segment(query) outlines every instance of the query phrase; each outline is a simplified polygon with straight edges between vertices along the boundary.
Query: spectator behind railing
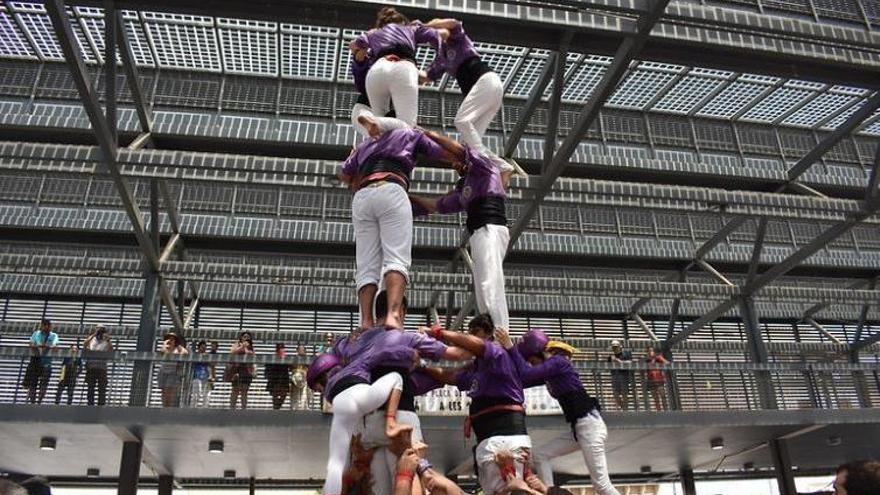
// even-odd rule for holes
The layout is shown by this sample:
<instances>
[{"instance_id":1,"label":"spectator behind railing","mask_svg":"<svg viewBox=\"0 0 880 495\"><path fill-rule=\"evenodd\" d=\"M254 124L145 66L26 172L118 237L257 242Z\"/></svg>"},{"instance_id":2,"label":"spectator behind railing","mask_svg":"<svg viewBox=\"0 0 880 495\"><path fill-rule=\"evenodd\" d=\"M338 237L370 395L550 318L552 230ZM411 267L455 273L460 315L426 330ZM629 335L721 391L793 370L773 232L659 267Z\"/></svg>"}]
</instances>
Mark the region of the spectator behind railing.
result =
<instances>
[{"instance_id":1,"label":"spectator behind railing","mask_svg":"<svg viewBox=\"0 0 880 495\"><path fill-rule=\"evenodd\" d=\"M179 399L179 391L181 383L181 363L173 361L169 361L161 363L158 379L158 384L162 394L162 401L163 407L177 407ZM185 355L189 353L185 347L183 339L174 332L168 332L163 337L164 341L161 347L161 351L164 355L175 354Z\"/></svg>"},{"instance_id":2,"label":"spectator behind railing","mask_svg":"<svg viewBox=\"0 0 880 495\"><path fill-rule=\"evenodd\" d=\"M212 386L212 372L211 367L208 363L202 362L194 362L192 368L193 371L192 376L190 398L190 406L198 408L203 408L208 407L209 394ZM199 355L203 355L207 353L207 345L204 340L200 340L196 345L195 354Z\"/></svg>"},{"instance_id":3,"label":"spectator behind railing","mask_svg":"<svg viewBox=\"0 0 880 495\"><path fill-rule=\"evenodd\" d=\"M77 356L79 349L76 345L71 345L69 349L70 355L63 359L59 380L56 392L55 403L56 405L60 404L62 394L66 389L67 395L67 405L72 405L77 378L82 368L83 360Z\"/></svg>"},{"instance_id":4,"label":"spectator behind railing","mask_svg":"<svg viewBox=\"0 0 880 495\"><path fill-rule=\"evenodd\" d=\"M307 364L301 364L294 368L291 378L291 408L300 410L307 409L310 402L310 390L306 386L306 382ZM307 352L304 345L298 344L296 354L302 363L307 363Z\"/></svg>"},{"instance_id":5,"label":"spectator behind railing","mask_svg":"<svg viewBox=\"0 0 880 495\"><path fill-rule=\"evenodd\" d=\"M273 409L280 409L283 405L290 391L291 383L290 373L292 366L284 363L271 363L265 365L264 369L265 377L267 381L266 388L272 398L272 405ZM275 350L275 357L283 359L286 355L286 348L284 343L277 343Z\"/></svg>"},{"instance_id":6,"label":"spectator behind railing","mask_svg":"<svg viewBox=\"0 0 880 495\"><path fill-rule=\"evenodd\" d=\"M880 461L870 460L864 460L860 461L856 461L841 465L837 471L834 483L835 495L875 495L880 494Z\"/></svg>"},{"instance_id":7,"label":"spectator behind railing","mask_svg":"<svg viewBox=\"0 0 880 495\"><path fill-rule=\"evenodd\" d=\"M26 370L22 384L27 391L27 398L30 403L42 403L46 393L52 369L52 358L46 356L49 350L57 346L59 338L57 334L51 330L53 325L49 319L42 319L40 328L31 335L29 344L32 354Z\"/></svg>"},{"instance_id":8,"label":"spectator behind railing","mask_svg":"<svg viewBox=\"0 0 880 495\"><path fill-rule=\"evenodd\" d=\"M332 352L333 347L335 340L335 335L328 331L325 335L325 342L317 347L315 355L319 355L323 353L327 353Z\"/></svg>"},{"instance_id":9,"label":"spectator behind railing","mask_svg":"<svg viewBox=\"0 0 880 495\"><path fill-rule=\"evenodd\" d=\"M659 369L648 369L645 373L647 387L653 398L656 411L666 410L668 408L665 384L666 380L664 372ZM668 361L662 355L657 354L653 346L648 346L646 350L646 355L644 363L657 365L668 364Z\"/></svg>"},{"instance_id":10,"label":"spectator behind railing","mask_svg":"<svg viewBox=\"0 0 880 495\"><path fill-rule=\"evenodd\" d=\"M611 370L612 387L615 403L620 410L627 411L629 405L628 396L631 384L632 372L628 370ZM606 360L610 363L627 364L632 362L633 357L631 352L622 348L621 343L617 340L611 341L611 352Z\"/></svg>"},{"instance_id":11,"label":"spectator behind railing","mask_svg":"<svg viewBox=\"0 0 880 495\"><path fill-rule=\"evenodd\" d=\"M249 388L255 374L255 365L248 363L229 363L226 368L225 380L231 383L232 387L232 391L230 399L230 407L235 410L239 396L241 399L242 410L247 408L248 394ZM240 333L238 339L231 347L230 354L234 356L241 355L254 355L253 337L250 332L245 331Z\"/></svg>"},{"instance_id":12,"label":"spectator behind railing","mask_svg":"<svg viewBox=\"0 0 880 495\"><path fill-rule=\"evenodd\" d=\"M91 357L87 360L85 381L87 386L87 401L90 406L95 405L95 393L97 388L98 397L97 405L102 406L106 405L106 393L108 380L107 371L107 359L102 357ZM114 351L114 345L106 329L103 325L97 324L87 337L83 345L83 349L88 353L97 352L110 352Z\"/></svg>"}]
</instances>

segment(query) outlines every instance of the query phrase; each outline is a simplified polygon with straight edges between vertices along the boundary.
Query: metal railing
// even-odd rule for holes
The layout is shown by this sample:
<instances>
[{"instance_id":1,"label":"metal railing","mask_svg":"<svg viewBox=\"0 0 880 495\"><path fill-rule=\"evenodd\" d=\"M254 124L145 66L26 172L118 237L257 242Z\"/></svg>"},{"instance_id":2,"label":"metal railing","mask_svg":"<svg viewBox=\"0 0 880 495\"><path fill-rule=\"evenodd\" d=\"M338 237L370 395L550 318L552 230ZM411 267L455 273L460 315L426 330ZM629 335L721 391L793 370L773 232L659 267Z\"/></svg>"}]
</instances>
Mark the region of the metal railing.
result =
<instances>
[{"instance_id":1,"label":"metal railing","mask_svg":"<svg viewBox=\"0 0 880 495\"><path fill-rule=\"evenodd\" d=\"M599 398L605 409L639 411L661 409L692 411L732 409L743 410L760 409L758 382L768 376L780 410L813 408L836 409L868 407L880 401L880 363L809 362L791 359L765 364L742 362L676 362L660 366L649 365L638 359L624 365L577 358L575 364L589 393ZM93 368L106 368L106 407L127 407L133 404L144 404L148 407L193 407L230 408L233 386L243 389L246 381L247 409L271 409L273 395L267 386L267 365L280 365L290 370L290 375L273 387L277 396L284 396L281 410L321 410L325 408L321 396L308 390L297 380L289 381L297 371L303 374L317 348L310 342L308 353L280 358L273 355L235 356L222 352L214 354L166 355L156 352L78 352L57 348L47 353L49 373L43 404L69 404L75 406L98 405L101 379L95 379ZM26 377L39 381L34 371L32 351L23 345L0 345L0 404L25 404L30 402ZM468 400L464 393L446 386L416 400L421 413L431 415L462 415L467 410ZM542 386L526 391L528 414L560 414L559 407ZM213 368L214 379L203 396L199 395L194 373L197 362ZM145 390L132 390L132 374L137 362L149 362L150 379ZM654 368L663 371L663 385L653 386L646 373ZM626 405L615 403L614 384L616 380L627 393ZM234 374L244 366L244 380L236 382ZM79 363L71 380L72 361ZM206 397L206 404L197 404L199 397ZM315 343L322 337L313 333ZM88 382L94 383L90 395ZM163 405L163 389L167 395Z\"/></svg>"}]
</instances>

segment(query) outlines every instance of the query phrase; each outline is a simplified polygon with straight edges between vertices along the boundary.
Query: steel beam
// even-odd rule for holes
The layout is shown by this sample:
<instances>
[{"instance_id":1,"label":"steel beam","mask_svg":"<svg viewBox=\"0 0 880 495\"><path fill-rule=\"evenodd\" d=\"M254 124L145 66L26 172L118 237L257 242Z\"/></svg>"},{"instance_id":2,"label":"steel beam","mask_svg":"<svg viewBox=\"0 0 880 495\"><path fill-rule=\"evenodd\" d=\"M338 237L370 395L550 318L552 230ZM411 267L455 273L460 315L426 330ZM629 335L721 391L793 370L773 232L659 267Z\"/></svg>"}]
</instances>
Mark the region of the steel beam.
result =
<instances>
[{"instance_id":1,"label":"steel beam","mask_svg":"<svg viewBox=\"0 0 880 495\"><path fill-rule=\"evenodd\" d=\"M510 231L509 253L523 232L557 179L564 169L566 164L581 142L582 138L598 115L600 109L613 92L626 73L631 62L643 48L650 34L651 30L661 17L670 0L658 0L652 7L650 12L639 17L637 34L623 40L615 53L614 59L591 94L581 111L576 122L538 180L539 184L532 198L525 206Z\"/></svg>"},{"instance_id":2,"label":"steel beam","mask_svg":"<svg viewBox=\"0 0 880 495\"><path fill-rule=\"evenodd\" d=\"M530 94L521 110L516 123L507 138L503 151L503 157L512 157L534 113L541 101L543 94L553 77L556 63L561 57L560 52L552 52L549 56L536 83L533 87Z\"/></svg>"},{"instance_id":3,"label":"steel beam","mask_svg":"<svg viewBox=\"0 0 880 495\"><path fill-rule=\"evenodd\" d=\"M746 279L746 284L749 284L753 282L755 276L756 276L765 239L768 222L768 218L761 218L758 222L756 233L756 238L751 256Z\"/></svg>"},{"instance_id":4,"label":"steel beam","mask_svg":"<svg viewBox=\"0 0 880 495\"><path fill-rule=\"evenodd\" d=\"M836 344L843 344L843 342L831 333L820 324L812 318L804 318L807 323L821 334Z\"/></svg>"},{"instance_id":5,"label":"steel beam","mask_svg":"<svg viewBox=\"0 0 880 495\"><path fill-rule=\"evenodd\" d=\"M141 128L144 133L151 133L153 124L152 113L147 101L137 69L135 59L130 44L125 26L125 22L121 11L115 11L115 18L116 20L115 25L117 33L119 50L126 75L127 82L134 102L136 111Z\"/></svg>"},{"instance_id":6,"label":"steel beam","mask_svg":"<svg viewBox=\"0 0 880 495\"><path fill-rule=\"evenodd\" d=\"M848 135L862 123L866 119L872 115L880 106L880 92L877 92L868 100L842 124L829 134L812 149L790 168L787 172L788 182L793 181L807 170L827 152L832 148L842 139Z\"/></svg>"},{"instance_id":7,"label":"steel beam","mask_svg":"<svg viewBox=\"0 0 880 495\"><path fill-rule=\"evenodd\" d=\"M869 309L869 305L865 304L862 308L860 312L859 320L857 326L855 335L852 343L858 343L861 339L864 328L867 321L868 313ZM877 285L878 277L873 277L869 283L868 288L870 290L875 290Z\"/></svg>"},{"instance_id":8,"label":"steel beam","mask_svg":"<svg viewBox=\"0 0 880 495\"><path fill-rule=\"evenodd\" d=\"M658 341L660 340L657 336L651 329L649 325L637 314L633 314L632 317L634 321L636 321L640 328L654 341Z\"/></svg>"},{"instance_id":9,"label":"steel beam","mask_svg":"<svg viewBox=\"0 0 880 495\"><path fill-rule=\"evenodd\" d=\"M735 284L722 274L706 261L702 259L697 259L696 261L697 265L701 267L705 271L717 279L721 283L728 286L734 286Z\"/></svg>"},{"instance_id":10,"label":"steel beam","mask_svg":"<svg viewBox=\"0 0 880 495\"><path fill-rule=\"evenodd\" d=\"M142 443L139 441L123 441L118 484L118 495L136 495L138 486L142 452L141 453Z\"/></svg>"},{"instance_id":11,"label":"steel beam","mask_svg":"<svg viewBox=\"0 0 880 495\"><path fill-rule=\"evenodd\" d=\"M117 62L116 53L117 39L115 5L113 0L104 0L105 18L105 57L104 55L106 117L111 137L114 145L118 146L118 131L117 126L118 122L117 113Z\"/></svg>"},{"instance_id":12,"label":"steel beam","mask_svg":"<svg viewBox=\"0 0 880 495\"><path fill-rule=\"evenodd\" d=\"M567 45L563 45L556 58L553 76L553 88L548 108L548 121L545 138L543 154L542 173L546 170L552 157L556 150L561 103L562 94L565 86L565 70L567 58Z\"/></svg>"},{"instance_id":13,"label":"steel beam","mask_svg":"<svg viewBox=\"0 0 880 495\"><path fill-rule=\"evenodd\" d=\"M680 470L681 482L684 495L697 495L695 484L694 474L693 469L689 468L683 468Z\"/></svg>"},{"instance_id":14,"label":"steel beam","mask_svg":"<svg viewBox=\"0 0 880 495\"><path fill-rule=\"evenodd\" d=\"M761 332L759 318L753 300L747 296L738 300L741 319L745 327L751 362L758 364L765 364L769 362L768 353ZM756 384L758 388L760 404L762 409L778 409L770 372L760 370L755 372Z\"/></svg>"},{"instance_id":15,"label":"steel beam","mask_svg":"<svg viewBox=\"0 0 880 495\"><path fill-rule=\"evenodd\" d=\"M112 136L112 132L101 109L96 95L88 79L86 69L79 48L75 46L73 30L62 0L45 1L46 8L54 27L56 36L61 47L75 84L93 129L110 175L120 194L124 209L132 225L134 233L148 263L154 271L159 269L158 254L146 233L142 216L127 182L121 174L117 161L117 149Z\"/></svg>"},{"instance_id":16,"label":"steel beam","mask_svg":"<svg viewBox=\"0 0 880 495\"><path fill-rule=\"evenodd\" d=\"M794 480L794 475L792 462L788 447L787 440L783 439L774 439L769 442L770 450L780 495L798 495Z\"/></svg>"}]
</instances>

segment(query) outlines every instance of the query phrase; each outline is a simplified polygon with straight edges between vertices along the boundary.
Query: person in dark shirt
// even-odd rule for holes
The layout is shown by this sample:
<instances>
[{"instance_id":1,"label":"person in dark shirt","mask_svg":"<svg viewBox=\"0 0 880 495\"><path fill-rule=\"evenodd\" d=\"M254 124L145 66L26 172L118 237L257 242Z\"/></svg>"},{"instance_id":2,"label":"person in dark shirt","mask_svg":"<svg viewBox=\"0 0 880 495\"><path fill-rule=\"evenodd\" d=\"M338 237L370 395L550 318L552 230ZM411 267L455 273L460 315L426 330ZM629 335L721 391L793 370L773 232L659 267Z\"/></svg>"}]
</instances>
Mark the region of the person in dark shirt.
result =
<instances>
[{"instance_id":1,"label":"person in dark shirt","mask_svg":"<svg viewBox=\"0 0 880 495\"><path fill-rule=\"evenodd\" d=\"M631 382L632 372L628 370L611 370L612 385L612 389L616 405L621 410L628 411L628 398ZM633 358L631 352L622 348L620 341L614 339L611 343L611 353L606 360L610 363L625 364L631 363Z\"/></svg>"},{"instance_id":2,"label":"person in dark shirt","mask_svg":"<svg viewBox=\"0 0 880 495\"><path fill-rule=\"evenodd\" d=\"M880 461L856 461L841 465L837 471L834 483L835 495L875 495L880 494Z\"/></svg>"},{"instance_id":3,"label":"person in dark shirt","mask_svg":"<svg viewBox=\"0 0 880 495\"><path fill-rule=\"evenodd\" d=\"M266 389L272 397L273 409L280 409L283 405L290 391L290 373L292 365L281 363L265 364L265 374L267 381ZM285 344L277 342L275 354L276 358L284 358L286 354Z\"/></svg>"},{"instance_id":4,"label":"person in dark shirt","mask_svg":"<svg viewBox=\"0 0 880 495\"><path fill-rule=\"evenodd\" d=\"M67 405L72 405L73 397L76 385L77 378L82 368L83 360L76 355L79 349L76 345L70 345L70 356L64 358L62 362L61 373L56 393L55 402L56 405L60 404L62 392L66 390L67 394Z\"/></svg>"}]
</instances>

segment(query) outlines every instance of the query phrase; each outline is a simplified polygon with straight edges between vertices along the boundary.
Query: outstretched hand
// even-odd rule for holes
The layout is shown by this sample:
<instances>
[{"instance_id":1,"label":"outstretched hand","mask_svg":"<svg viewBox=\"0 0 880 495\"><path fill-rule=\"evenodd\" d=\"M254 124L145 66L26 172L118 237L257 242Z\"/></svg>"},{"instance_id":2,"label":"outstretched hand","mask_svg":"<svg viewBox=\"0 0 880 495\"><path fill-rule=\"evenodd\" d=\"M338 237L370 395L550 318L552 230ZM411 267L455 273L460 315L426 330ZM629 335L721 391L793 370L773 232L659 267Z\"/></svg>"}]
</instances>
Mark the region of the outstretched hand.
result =
<instances>
[{"instance_id":1,"label":"outstretched hand","mask_svg":"<svg viewBox=\"0 0 880 495\"><path fill-rule=\"evenodd\" d=\"M494 332L495 340L506 349L511 349L514 345L512 340L510 337L508 330L502 327L496 327Z\"/></svg>"}]
</instances>

